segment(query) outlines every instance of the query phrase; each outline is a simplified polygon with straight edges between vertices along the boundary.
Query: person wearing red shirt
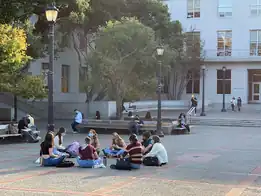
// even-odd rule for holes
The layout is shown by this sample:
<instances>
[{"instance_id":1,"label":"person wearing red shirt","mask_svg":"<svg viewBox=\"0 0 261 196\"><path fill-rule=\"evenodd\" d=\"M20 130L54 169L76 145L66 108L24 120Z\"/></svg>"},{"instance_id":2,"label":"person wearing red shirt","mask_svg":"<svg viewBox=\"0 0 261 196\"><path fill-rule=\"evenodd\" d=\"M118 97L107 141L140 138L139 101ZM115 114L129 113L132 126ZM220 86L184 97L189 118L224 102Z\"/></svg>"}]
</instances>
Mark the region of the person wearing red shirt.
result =
<instances>
[{"instance_id":1,"label":"person wearing red shirt","mask_svg":"<svg viewBox=\"0 0 261 196\"><path fill-rule=\"evenodd\" d=\"M85 140L86 145L82 147L79 148L79 158L78 156L77 161L80 167L86 167L88 168L96 166L94 165L98 165L102 164L102 160L98 155L95 148L89 143L91 143L91 139L90 137L86 137Z\"/></svg>"},{"instance_id":2,"label":"person wearing red shirt","mask_svg":"<svg viewBox=\"0 0 261 196\"><path fill-rule=\"evenodd\" d=\"M139 142L136 134L132 134L129 139L130 143L126 148L126 150L123 156L127 156L125 155L129 154L129 158L130 164L132 169L139 169L141 164L142 164L142 159L143 155L142 154L143 148L141 143Z\"/></svg>"}]
</instances>

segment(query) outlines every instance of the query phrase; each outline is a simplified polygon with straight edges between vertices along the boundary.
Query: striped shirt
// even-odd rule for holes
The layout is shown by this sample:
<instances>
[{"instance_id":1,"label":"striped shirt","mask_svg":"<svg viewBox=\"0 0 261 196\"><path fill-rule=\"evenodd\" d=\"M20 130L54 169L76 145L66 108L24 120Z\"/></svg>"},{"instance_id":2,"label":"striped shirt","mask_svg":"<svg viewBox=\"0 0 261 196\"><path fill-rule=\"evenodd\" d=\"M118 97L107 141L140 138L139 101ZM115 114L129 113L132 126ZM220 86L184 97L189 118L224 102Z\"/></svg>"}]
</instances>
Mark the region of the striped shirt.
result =
<instances>
[{"instance_id":1,"label":"striped shirt","mask_svg":"<svg viewBox=\"0 0 261 196\"><path fill-rule=\"evenodd\" d=\"M135 142L137 143L129 144L126 149L126 150L129 154L130 160L131 163L136 164L142 164L142 146L140 142Z\"/></svg>"}]
</instances>

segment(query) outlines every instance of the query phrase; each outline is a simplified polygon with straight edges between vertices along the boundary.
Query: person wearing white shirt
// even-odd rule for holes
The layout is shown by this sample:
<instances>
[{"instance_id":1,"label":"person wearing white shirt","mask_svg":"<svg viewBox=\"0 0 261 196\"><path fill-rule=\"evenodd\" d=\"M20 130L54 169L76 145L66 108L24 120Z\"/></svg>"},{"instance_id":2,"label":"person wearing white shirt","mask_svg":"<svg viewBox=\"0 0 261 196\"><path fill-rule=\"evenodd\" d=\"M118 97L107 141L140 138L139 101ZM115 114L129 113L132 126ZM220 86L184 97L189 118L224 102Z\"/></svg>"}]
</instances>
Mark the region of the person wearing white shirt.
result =
<instances>
[{"instance_id":1,"label":"person wearing white shirt","mask_svg":"<svg viewBox=\"0 0 261 196\"><path fill-rule=\"evenodd\" d=\"M74 121L71 125L72 129L73 129L73 133L78 133L77 126L82 123L82 117L83 119L82 114L82 113L76 109L74 110L75 114Z\"/></svg>"},{"instance_id":2,"label":"person wearing white shirt","mask_svg":"<svg viewBox=\"0 0 261 196\"><path fill-rule=\"evenodd\" d=\"M58 132L54 138L54 147L59 151L63 152L67 149L65 148L67 147L63 146L63 137L64 137L66 133L65 128L61 127Z\"/></svg>"},{"instance_id":3,"label":"person wearing white shirt","mask_svg":"<svg viewBox=\"0 0 261 196\"><path fill-rule=\"evenodd\" d=\"M151 166L160 166L164 165L168 163L168 157L167 152L165 148L161 142L159 136L153 136L152 139L154 143L151 150L148 154L145 155L143 162L144 165Z\"/></svg>"}]
</instances>

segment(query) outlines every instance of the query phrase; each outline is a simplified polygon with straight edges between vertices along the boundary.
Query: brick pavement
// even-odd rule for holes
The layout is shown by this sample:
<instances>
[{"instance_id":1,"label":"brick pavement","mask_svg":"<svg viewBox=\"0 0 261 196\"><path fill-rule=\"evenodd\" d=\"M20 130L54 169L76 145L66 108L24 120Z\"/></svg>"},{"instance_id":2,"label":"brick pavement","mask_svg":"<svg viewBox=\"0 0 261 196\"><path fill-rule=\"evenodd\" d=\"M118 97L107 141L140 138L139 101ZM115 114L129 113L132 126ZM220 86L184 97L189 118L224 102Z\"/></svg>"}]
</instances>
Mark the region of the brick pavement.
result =
<instances>
[{"instance_id":1,"label":"brick pavement","mask_svg":"<svg viewBox=\"0 0 261 196\"><path fill-rule=\"evenodd\" d=\"M261 158L260 153L261 147L260 143L261 135L260 130L256 128L246 128L208 127L193 127L191 135L167 136L162 140L168 151L169 157L169 163L166 167L156 168L143 167L140 171L115 171L108 168L102 169L60 168L47 168L36 166L33 162L37 157L39 153L39 144L16 144L0 145L0 190L1 196L10 196L14 195L19 196L26 195L31 196L65 196L69 195L102 196L130 196L134 194L138 196L161 196L165 195L182 196L255 196L261 195ZM83 141L84 134L74 135L68 134L65 138L65 143L69 144L72 140ZM103 147L110 143L110 135L100 135L101 143ZM110 165L115 160L109 160Z\"/></svg>"}]
</instances>

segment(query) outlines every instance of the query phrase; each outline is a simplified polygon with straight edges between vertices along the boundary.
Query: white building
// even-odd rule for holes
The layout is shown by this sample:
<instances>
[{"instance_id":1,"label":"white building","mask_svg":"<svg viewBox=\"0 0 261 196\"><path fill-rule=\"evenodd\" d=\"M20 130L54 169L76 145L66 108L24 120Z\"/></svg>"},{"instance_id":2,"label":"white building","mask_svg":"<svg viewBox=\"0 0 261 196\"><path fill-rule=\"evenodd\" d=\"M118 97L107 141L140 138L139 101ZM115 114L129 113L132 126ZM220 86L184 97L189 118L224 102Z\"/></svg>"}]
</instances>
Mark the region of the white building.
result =
<instances>
[{"instance_id":1,"label":"white building","mask_svg":"<svg viewBox=\"0 0 261 196\"><path fill-rule=\"evenodd\" d=\"M182 24L185 31L190 31L199 32L202 41L204 41L205 59L205 64L207 68L205 84L205 98L213 103L218 103L222 102L222 67L226 66L226 101L229 102L231 98L240 96L245 104L253 102L261 103L261 21L261 0L172 0L165 0L171 13L172 20L179 20ZM194 92L188 90L184 92L183 99L189 98L192 93L197 94L201 100L202 85L201 81L199 85L199 77L192 81Z\"/></svg>"}]
</instances>

